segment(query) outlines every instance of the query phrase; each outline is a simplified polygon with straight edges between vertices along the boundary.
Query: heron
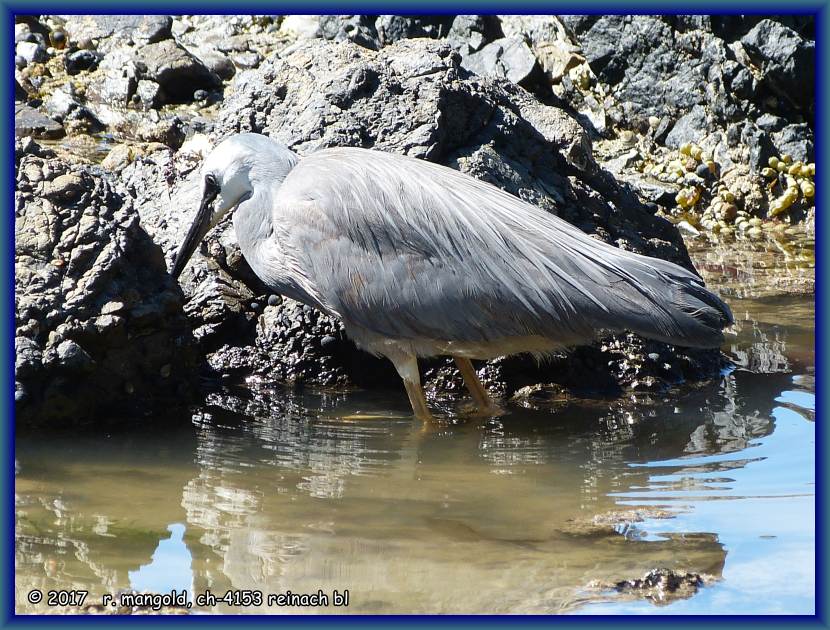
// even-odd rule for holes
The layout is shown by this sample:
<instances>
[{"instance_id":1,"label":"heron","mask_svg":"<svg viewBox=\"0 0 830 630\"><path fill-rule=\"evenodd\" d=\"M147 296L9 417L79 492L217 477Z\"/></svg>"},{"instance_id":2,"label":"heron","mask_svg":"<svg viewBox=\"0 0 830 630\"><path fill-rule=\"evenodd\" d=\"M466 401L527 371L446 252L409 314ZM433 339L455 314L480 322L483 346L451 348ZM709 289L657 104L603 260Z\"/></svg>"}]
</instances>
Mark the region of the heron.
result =
<instances>
[{"instance_id":1,"label":"heron","mask_svg":"<svg viewBox=\"0 0 830 630\"><path fill-rule=\"evenodd\" d=\"M497 187L447 167L416 158L363 148L325 148L302 157L264 134L242 133L223 140L205 157L201 170L201 204L174 260L172 275L177 279L204 236L230 212L241 253L257 276L273 291L341 319L346 334L361 349L389 359L403 381L415 417L426 420L432 419L420 380L418 358L452 356L478 409L487 414L495 408L471 362L524 352L540 357L624 330L677 346L708 348L722 344L722 329L734 322L728 305L706 288L699 275L676 264L624 250L593 238L569 223Z\"/></svg>"}]
</instances>

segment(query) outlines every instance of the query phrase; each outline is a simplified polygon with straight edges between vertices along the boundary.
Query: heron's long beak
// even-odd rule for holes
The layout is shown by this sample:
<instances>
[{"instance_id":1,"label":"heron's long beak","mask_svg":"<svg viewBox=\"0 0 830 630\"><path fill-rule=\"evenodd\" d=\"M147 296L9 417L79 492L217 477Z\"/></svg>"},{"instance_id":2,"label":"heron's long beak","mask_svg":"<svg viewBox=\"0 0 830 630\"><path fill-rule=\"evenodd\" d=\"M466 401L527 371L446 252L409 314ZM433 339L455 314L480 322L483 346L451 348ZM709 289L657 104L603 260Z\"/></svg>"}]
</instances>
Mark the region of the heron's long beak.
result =
<instances>
[{"instance_id":1,"label":"heron's long beak","mask_svg":"<svg viewBox=\"0 0 830 630\"><path fill-rule=\"evenodd\" d=\"M212 212L212 204L220 190L218 186L211 186L206 181L206 185L198 212L176 256L171 275L177 280L198 245L210 229L210 220Z\"/></svg>"}]
</instances>

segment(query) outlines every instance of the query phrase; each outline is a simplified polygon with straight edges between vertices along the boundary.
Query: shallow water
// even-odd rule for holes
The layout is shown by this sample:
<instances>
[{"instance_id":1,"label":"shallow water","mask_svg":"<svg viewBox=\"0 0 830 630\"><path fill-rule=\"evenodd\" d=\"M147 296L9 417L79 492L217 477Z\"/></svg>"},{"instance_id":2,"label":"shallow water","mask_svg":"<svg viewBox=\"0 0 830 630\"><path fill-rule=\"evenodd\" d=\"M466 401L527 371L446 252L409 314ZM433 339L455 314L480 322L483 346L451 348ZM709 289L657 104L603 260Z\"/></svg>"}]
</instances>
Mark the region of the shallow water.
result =
<instances>
[{"instance_id":1,"label":"shallow water","mask_svg":"<svg viewBox=\"0 0 830 630\"><path fill-rule=\"evenodd\" d=\"M457 424L427 429L410 418L404 392L298 393L280 389L212 395L187 426L163 428L155 424L120 433L74 436L18 435L16 446L16 599L19 613L57 610L26 601L31 589L83 589L91 592L85 603L100 604L102 594L129 590L223 594L230 589L252 589L267 594L349 591L348 607L194 606L190 612L295 613L451 612L456 613L812 613L815 609L815 469L814 298L782 297L765 290L748 291L743 283L740 297L729 297L738 323L724 348L737 365L718 382L683 389L664 397L608 401L573 400L537 410L509 404L507 415L486 421L469 418L458 404ZM612 588L660 567L700 575L704 585L675 593Z\"/></svg>"}]
</instances>

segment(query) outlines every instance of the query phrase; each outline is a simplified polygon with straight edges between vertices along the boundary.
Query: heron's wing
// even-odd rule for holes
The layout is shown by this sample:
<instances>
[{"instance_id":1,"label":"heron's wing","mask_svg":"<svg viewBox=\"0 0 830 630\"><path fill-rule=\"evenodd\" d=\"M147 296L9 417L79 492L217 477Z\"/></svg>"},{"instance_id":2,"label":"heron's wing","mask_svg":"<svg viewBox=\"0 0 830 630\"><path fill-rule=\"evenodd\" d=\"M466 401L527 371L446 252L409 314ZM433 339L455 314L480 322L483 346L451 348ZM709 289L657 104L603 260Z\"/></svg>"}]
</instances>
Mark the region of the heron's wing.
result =
<instances>
[{"instance_id":1,"label":"heron's wing","mask_svg":"<svg viewBox=\"0 0 830 630\"><path fill-rule=\"evenodd\" d=\"M732 319L725 304L703 288L699 277L675 264L626 252L592 238L571 225L495 187L448 168L407 157L359 149L329 149L302 159L281 185L275 199L274 224L277 237L292 262L292 273L305 289L343 319L390 338L423 338L477 342L524 335L543 335L567 344L588 340L601 332L629 329L650 337L688 346L715 346L722 338L720 329Z\"/></svg>"}]
</instances>

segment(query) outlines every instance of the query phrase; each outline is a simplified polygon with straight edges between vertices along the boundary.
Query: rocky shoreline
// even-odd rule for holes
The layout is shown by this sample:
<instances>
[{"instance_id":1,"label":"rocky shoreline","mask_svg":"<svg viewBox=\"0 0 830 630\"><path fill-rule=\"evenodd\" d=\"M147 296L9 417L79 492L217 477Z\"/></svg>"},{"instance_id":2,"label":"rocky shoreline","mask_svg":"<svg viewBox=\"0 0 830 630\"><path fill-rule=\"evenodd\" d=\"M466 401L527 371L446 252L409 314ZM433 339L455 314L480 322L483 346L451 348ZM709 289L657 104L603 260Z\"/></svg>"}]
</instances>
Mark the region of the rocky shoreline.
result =
<instances>
[{"instance_id":1,"label":"rocky shoreline","mask_svg":"<svg viewBox=\"0 0 830 630\"><path fill-rule=\"evenodd\" d=\"M275 137L302 155L328 146L364 146L442 163L497 185L573 223L599 240L692 267L681 234L718 241L790 238L794 227L811 230L815 211L812 76L815 28L807 18L603 16L20 16L15 28L16 306L16 412L23 425L95 424L105 418L153 414L192 401L200 385L256 379L322 387L400 386L386 362L356 350L337 321L267 291L244 262L227 223L215 229L177 285L165 271L198 203L198 166L211 144L233 133L252 130ZM505 397L537 396L563 388L589 395L616 395L625 390L662 392L682 382L714 378L727 364L718 351L688 351L624 334L559 356L542 365L521 356L481 364L484 383ZM448 362L439 359L424 365L427 388L436 396L461 390L461 380Z\"/></svg>"}]
</instances>

